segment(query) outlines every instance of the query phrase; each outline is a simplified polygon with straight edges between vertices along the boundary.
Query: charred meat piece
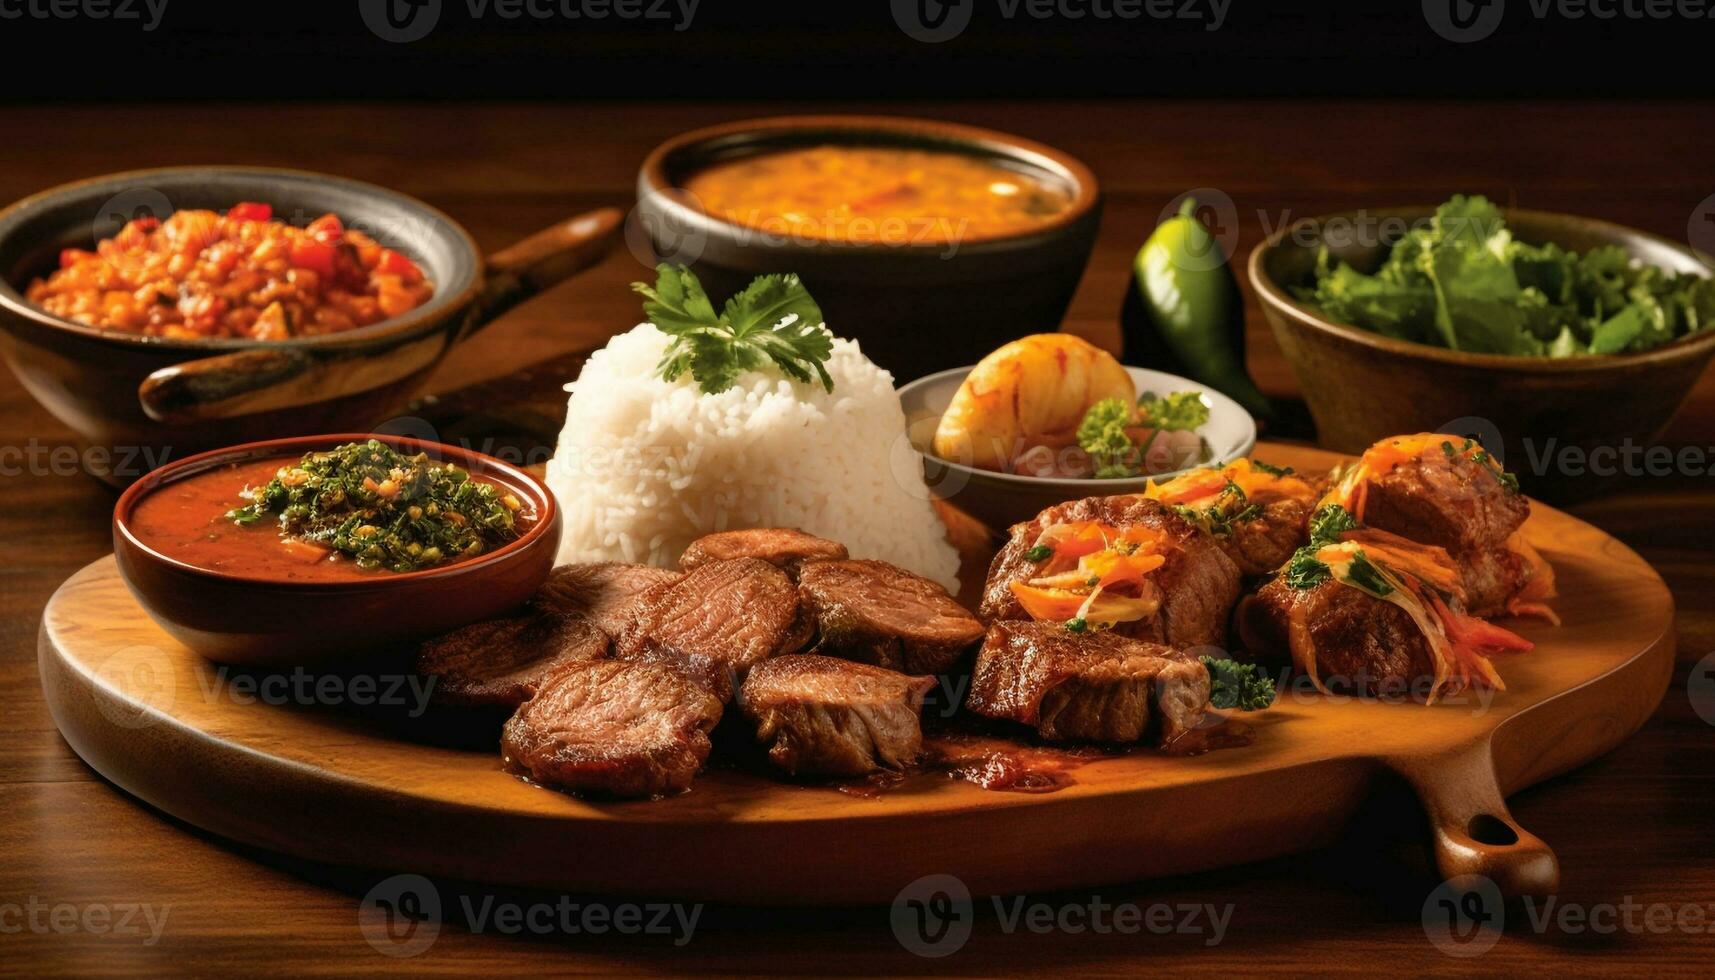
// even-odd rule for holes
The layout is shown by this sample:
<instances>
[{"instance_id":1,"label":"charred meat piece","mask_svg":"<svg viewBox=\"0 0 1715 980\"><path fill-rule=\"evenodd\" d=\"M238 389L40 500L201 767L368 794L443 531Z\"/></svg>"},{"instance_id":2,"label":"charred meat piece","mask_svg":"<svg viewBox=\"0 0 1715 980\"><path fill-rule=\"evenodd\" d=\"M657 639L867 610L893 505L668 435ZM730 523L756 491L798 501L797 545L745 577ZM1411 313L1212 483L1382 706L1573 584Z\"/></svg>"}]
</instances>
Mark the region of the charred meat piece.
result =
<instances>
[{"instance_id":1,"label":"charred meat piece","mask_svg":"<svg viewBox=\"0 0 1715 980\"><path fill-rule=\"evenodd\" d=\"M1038 575L1042 561L1035 552L1045 532L1056 526L1090 522L1123 531L1134 526L1161 532L1165 563L1148 575L1148 590L1160 602L1152 614L1116 625L1115 633L1180 648L1204 645L1224 646L1228 619L1240 592L1240 571L1213 539L1161 502L1135 496L1090 497L1052 506L1030 521L1012 526L1009 540L992 562L979 612L986 622L1031 619L1012 587Z\"/></svg>"},{"instance_id":2,"label":"charred meat piece","mask_svg":"<svg viewBox=\"0 0 1715 980\"><path fill-rule=\"evenodd\" d=\"M814 626L801 609L797 588L782 569L756 558L742 558L703 564L676 582L658 585L639 597L630 620L616 640L616 655L626 659L662 659L679 664L708 683L723 701L730 698L735 685L752 666L770 657L800 650L811 638Z\"/></svg>"},{"instance_id":3,"label":"charred meat piece","mask_svg":"<svg viewBox=\"0 0 1715 980\"><path fill-rule=\"evenodd\" d=\"M983 638L983 624L956 602L942 586L883 561L849 560L809 562L800 571L799 592L807 613L814 618L819 633L815 652L911 673L943 673L949 671Z\"/></svg>"},{"instance_id":4,"label":"charred meat piece","mask_svg":"<svg viewBox=\"0 0 1715 980\"><path fill-rule=\"evenodd\" d=\"M1512 486L1504 484L1495 464L1477 450L1448 452L1434 449L1394 465L1389 471L1370 477L1364 492L1361 520L1367 525L1423 543L1442 547L1456 557L1475 549L1500 547L1525 521L1529 512L1529 501ZM1449 444L1457 446L1460 441L1449 438Z\"/></svg>"},{"instance_id":5,"label":"charred meat piece","mask_svg":"<svg viewBox=\"0 0 1715 980\"><path fill-rule=\"evenodd\" d=\"M562 565L554 570L532 600L533 607L541 610L582 616L612 636L617 637L629 619L633 601L649 588L677 581L682 573L656 567L616 562Z\"/></svg>"},{"instance_id":6,"label":"charred meat piece","mask_svg":"<svg viewBox=\"0 0 1715 980\"><path fill-rule=\"evenodd\" d=\"M931 677L909 676L866 664L824 656L806 654L777 657L754 666L744 682L739 698L743 713L755 723L758 742L767 745L770 760L788 774L828 776L860 775L880 769L899 769L915 763L923 751L919 714L924 696L936 683Z\"/></svg>"},{"instance_id":7,"label":"charred meat piece","mask_svg":"<svg viewBox=\"0 0 1715 980\"><path fill-rule=\"evenodd\" d=\"M1551 568L1518 535L1531 510L1528 499L1518 492L1517 481L1477 442L1428 432L1379 440L1357 463L1347 467L1325 501L1342 505L1364 526L1445 551L1456 573L1465 604L1474 615L1494 615L1514 609L1515 600L1535 602L1553 595ZM1535 608L1552 618L1552 613L1538 603ZM1532 579L1540 579L1527 593Z\"/></svg>"},{"instance_id":8,"label":"charred meat piece","mask_svg":"<svg viewBox=\"0 0 1715 980\"><path fill-rule=\"evenodd\" d=\"M605 658L611 646L608 634L578 616L541 613L476 623L422 644L417 657L417 672L435 678L434 699L447 705L516 707L532 696L546 677L567 664Z\"/></svg>"},{"instance_id":9,"label":"charred meat piece","mask_svg":"<svg viewBox=\"0 0 1715 980\"><path fill-rule=\"evenodd\" d=\"M711 747L709 734L721 717L722 703L702 685L667 663L602 660L573 664L554 674L504 726L501 747L507 760L537 782L581 794L629 798L660 796L686 790L706 761Z\"/></svg>"},{"instance_id":10,"label":"charred meat piece","mask_svg":"<svg viewBox=\"0 0 1715 980\"><path fill-rule=\"evenodd\" d=\"M1280 568L1307 539L1310 513L1325 489L1326 475L1301 474L1244 457L1223 465L1200 468L1159 484L1150 484L1144 495L1173 507L1174 511L1210 535L1245 576L1260 576Z\"/></svg>"},{"instance_id":11,"label":"charred meat piece","mask_svg":"<svg viewBox=\"0 0 1715 980\"><path fill-rule=\"evenodd\" d=\"M844 559L849 556L845 545L795 529L781 528L759 528L712 533L693 541L680 557L680 566L687 572L710 562L746 557L759 559L794 572L807 561Z\"/></svg>"},{"instance_id":12,"label":"charred meat piece","mask_svg":"<svg viewBox=\"0 0 1715 980\"><path fill-rule=\"evenodd\" d=\"M1250 520L1235 521L1227 535L1217 536L1217 541L1245 576L1260 576L1280 568L1307 539L1307 527L1312 502L1287 498L1262 505L1260 513Z\"/></svg>"},{"instance_id":13,"label":"charred meat piece","mask_svg":"<svg viewBox=\"0 0 1715 980\"><path fill-rule=\"evenodd\" d=\"M1172 742L1198 723L1208 706L1211 682L1203 664L1168 648L1106 632L1076 634L1051 623L1014 621L993 623L978 656L966 707L978 715L1032 725L1043 738L1054 741L1092 741L1112 743Z\"/></svg>"},{"instance_id":14,"label":"charred meat piece","mask_svg":"<svg viewBox=\"0 0 1715 980\"><path fill-rule=\"evenodd\" d=\"M1508 614L1510 601L1520 592L1532 575L1532 569L1524 556L1508 548L1476 549L1461 556L1456 561L1468 611L1475 616L1496 616Z\"/></svg>"},{"instance_id":15,"label":"charred meat piece","mask_svg":"<svg viewBox=\"0 0 1715 980\"><path fill-rule=\"evenodd\" d=\"M1240 603L1235 618L1240 643L1251 658L1276 666L1289 665L1329 689L1401 695L1409 691L1426 692L1434 682L1436 670L1434 653L1410 614L1398 606L1330 579L1308 589L1293 589L1283 577L1272 579Z\"/></svg>"}]
</instances>

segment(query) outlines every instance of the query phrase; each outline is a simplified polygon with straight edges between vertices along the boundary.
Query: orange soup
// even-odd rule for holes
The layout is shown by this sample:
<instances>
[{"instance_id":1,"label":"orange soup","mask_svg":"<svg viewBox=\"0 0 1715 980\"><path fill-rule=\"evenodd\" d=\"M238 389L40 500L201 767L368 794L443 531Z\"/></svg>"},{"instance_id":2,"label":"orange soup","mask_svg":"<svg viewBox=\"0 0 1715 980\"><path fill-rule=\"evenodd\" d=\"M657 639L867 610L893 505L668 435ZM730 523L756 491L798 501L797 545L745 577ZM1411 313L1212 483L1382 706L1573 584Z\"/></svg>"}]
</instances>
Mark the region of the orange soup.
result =
<instances>
[{"instance_id":1,"label":"orange soup","mask_svg":"<svg viewBox=\"0 0 1715 980\"><path fill-rule=\"evenodd\" d=\"M1050 223L1070 207L1071 195L1041 179L968 155L950 152L878 147L825 146L777 152L720 163L693 175L684 185L708 212L769 233L854 242L935 243L1006 236L1026 232Z\"/></svg>"}]
</instances>

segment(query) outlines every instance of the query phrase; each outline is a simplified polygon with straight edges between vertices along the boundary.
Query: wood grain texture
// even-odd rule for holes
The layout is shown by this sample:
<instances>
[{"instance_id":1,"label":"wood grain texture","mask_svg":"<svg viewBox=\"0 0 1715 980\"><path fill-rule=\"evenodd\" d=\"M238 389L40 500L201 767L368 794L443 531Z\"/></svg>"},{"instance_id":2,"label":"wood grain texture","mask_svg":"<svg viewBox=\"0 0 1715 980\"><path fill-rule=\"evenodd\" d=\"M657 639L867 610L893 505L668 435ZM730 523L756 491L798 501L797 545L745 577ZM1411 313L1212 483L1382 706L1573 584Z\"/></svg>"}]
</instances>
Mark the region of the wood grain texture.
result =
<instances>
[{"instance_id":1,"label":"wood grain texture","mask_svg":"<svg viewBox=\"0 0 1715 980\"><path fill-rule=\"evenodd\" d=\"M990 792L964 781L921 775L871 800L720 767L703 775L688 794L658 801L593 803L542 790L505 773L492 746L493 718L468 747L448 747L437 714L404 729L379 725L376 712L340 703L367 694L336 676L288 692L290 672L257 675L285 704L260 703L238 676L202 659L151 621L106 558L73 575L44 610L39 665L51 712L74 749L111 781L184 821L247 843L331 862L571 891L764 904L883 904L924 874L952 874L978 895L1106 885L1278 856L1336 838L1366 793L1377 765L1406 776L1426 803L1439 868L1446 876L1481 873L1510 895L1548 896L1559 885L1555 855L1508 815L1502 795L1609 751L1655 711L1672 670L1672 601L1659 577L1632 551L1589 525L1537 504L1524 533L1555 567L1565 623L1518 625L1538 649L1498 661L1506 692L1468 692L1431 707L1290 690L1268 713L1243 718L1256 728L1254 744L1183 759L1147 752L1078 761L1068 787L1049 794ZM1327 470L1340 456L1264 443L1258 453L1304 472ZM374 692L418 713L401 663L376 667ZM963 547L965 592L977 589L992 557L984 533ZM1521 840L1503 847L1471 833L1479 818L1504 822ZM731 853L779 852L783 861L732 861Z\"/></svg>"},{"instance_id":2,"label":"wood grain texture","mask_svg":"<svg viewBox=\"0 0 1715 980\"><path fill-rule=\"evenodd\" d=\"M0 533L9 549L0 571L0 813L0 903L149 903L171 909L157 945L119 936L27 931L0 936L7 967L39 975L271 972L624 975L654 973L1001 973L1048 968L1085 975L1404 972L1688 972L1705 969L1714 946L1707 933L1532 932L1516 908L1502 941L1476 962L1448 959L1426 941L1420 911L1439 878L1424 857L1422 812L1407 787L1382 777L1340 838L1317 852L1220 871L1098 890L1105 902L1233 903L1226 937L1010 931L986 908L957 956L930 962L900 948L883 909L803 912L710 906L690 945L617 935L516 938L450 923L427 954L400 962L378 955L359 931L358 901L379 878L225 844L137 803L93 773L62 742L45 707L34 658L41 611L55 587L110 549L106 527L113 497L66 455L69 436L5 375L0 378ZM1681 239L1692 211L1710 191L1707 162L1715 151L1709 104L1583 104L1215 103L858 105L838 108L931 115L1009 130L1060 145L1092 165L1107 188L1107 209L1095 256L1066 321L1070 329L1111 345L1128 259L1171 196L1193 187L1221 187L1239 204L1241 253L1286 217L1479 189L1521 206L1573 210ZM785 103L672 105L222 106L0 108L9 131L28 136L0 165L0 197L10 200L65 180L128 168L211 160L308 167L396 186L454 214L491 251L540 228L542 216L629 203L636 164L655 142L691 126L806 108ZM1676 666L1665 702L1643 729L1608 756L1511 797L1518 822L1554 845L1563 869L1562 902L1706 904L1715 898L1715 856L1707 845L1715 775L1705 763L1712 733L1687 698L1692 669L1715 648L1715 500L1707 472L1630 478L1618 492L1574 511L1638 550L1666 578L1678 604ZM625 288L644 268L623 250L595 270L508 315L439 370L430 387L444 391L597 342L637 321L635 299ZM1664 439L1668 445L1715 446L1715 379L1705 378ZM1253 302L1250 308L1251 370L1272 395L1296 389ZM534 901L558 896L441 883L443 894ZM1089 900L1090 891L1039 896L1055 904Z\"/></svg>"}]
</instances>

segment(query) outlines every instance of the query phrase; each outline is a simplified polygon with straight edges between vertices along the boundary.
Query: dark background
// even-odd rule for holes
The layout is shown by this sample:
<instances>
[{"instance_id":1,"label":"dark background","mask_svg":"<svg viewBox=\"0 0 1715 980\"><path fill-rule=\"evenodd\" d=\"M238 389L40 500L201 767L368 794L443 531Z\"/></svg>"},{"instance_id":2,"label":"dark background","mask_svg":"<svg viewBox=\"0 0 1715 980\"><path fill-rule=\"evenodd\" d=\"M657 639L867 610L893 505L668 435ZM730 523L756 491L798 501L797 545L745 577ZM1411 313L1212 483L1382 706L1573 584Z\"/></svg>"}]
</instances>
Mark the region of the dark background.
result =
<instances>
[{"instance_id":1,"label":"dark background","mask_svg":"<svg viewBox=\"0 0 1715 980\"><path fill-rule=\"evenodd\" d=\"M0 0L0 30L1 101L176 99L458 99L601 100L651 98L752 98L1201 97L1677 97L1709 92L1708 49L1715 36L1715 20L1535 16L1531 0L1499 0L1505 13L1495 33L1475 43L1452 43L1429 29L1422 0L1232 0L1221 29L1211 32L1201 20L1002 17L1003 0L954 0L972 6L969 27L953 40L931 45L910 39L897 25L888 0L701 0L685 32L665 20L505 19L493 9L473 19L468 5L497 0L442 0L439 21L427 38L390 44L367 29L354 0L169 0L156 30L145 32L138 21L27 15L75 0ZM1605 9L1660 0L1593 0ZM1084 10L1116 0L1062 0ZM1589 119L1590 138L1601 139L1600 115ZM142 0L88 0L95 3L132 4L142 13Z\"/></svg>"}]
</instances>

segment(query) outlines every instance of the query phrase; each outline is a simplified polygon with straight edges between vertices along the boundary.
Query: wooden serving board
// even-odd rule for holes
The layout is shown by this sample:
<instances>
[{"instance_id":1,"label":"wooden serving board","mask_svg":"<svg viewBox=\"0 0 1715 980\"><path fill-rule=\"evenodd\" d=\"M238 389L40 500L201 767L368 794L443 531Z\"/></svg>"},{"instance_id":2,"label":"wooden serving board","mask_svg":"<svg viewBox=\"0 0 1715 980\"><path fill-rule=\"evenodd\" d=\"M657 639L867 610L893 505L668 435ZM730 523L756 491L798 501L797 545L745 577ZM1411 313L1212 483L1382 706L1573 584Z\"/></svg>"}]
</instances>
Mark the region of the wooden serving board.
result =
<instances>
[{"instance_id":1,"label":"wooden serving board","mask_svg":"<svg viewBox=\"0 0 1715 980\"><path fill-rule=\"evenodd\" d=\"M225 837L320 861L573 891L761 903L866 903L891 901L907 883L929 874L953 874L977 894L1092 886L1247 862L1323 846L1338 837L1381 770L1396 770L1415 786L1429 814L1438 864L1444 874L1485 873L1509 894L1553 892L1559 871L1550 848L1512 822L1503 796L1615 748L1653 712L1669 682L1673 658L1673 602L1659 577L1629 548L1585 523L1537 504L1526 534L1557 568L1564 625L1508 623L1539 646L1497 663L1508 689L1491 700L1426 706L1288 692L1267 712L1252 716L1253 744L1184 757L1148 752L1067 757L1065 787L1049 793L1002 792L931 772L871 796L778 781L743 769L714 769L683 796L655 802L592 803L530 785L501 770L492 720L475 726L387 711L266 703L251 696L262 677L220 670L177 645L142 613L107 557L83 569L62 586L45 609L38 660L48 702L66 739L86 761L121 788L175 816ZM1327 467L1337 457L1311 450L1265 445L1263 458L1304 468ZM968 525L954 524L954 536L968 539L966 581L983 576L987 542ZM356 701L363 691L348 682L336 690Z\"/></svg>"}]
</instances>

